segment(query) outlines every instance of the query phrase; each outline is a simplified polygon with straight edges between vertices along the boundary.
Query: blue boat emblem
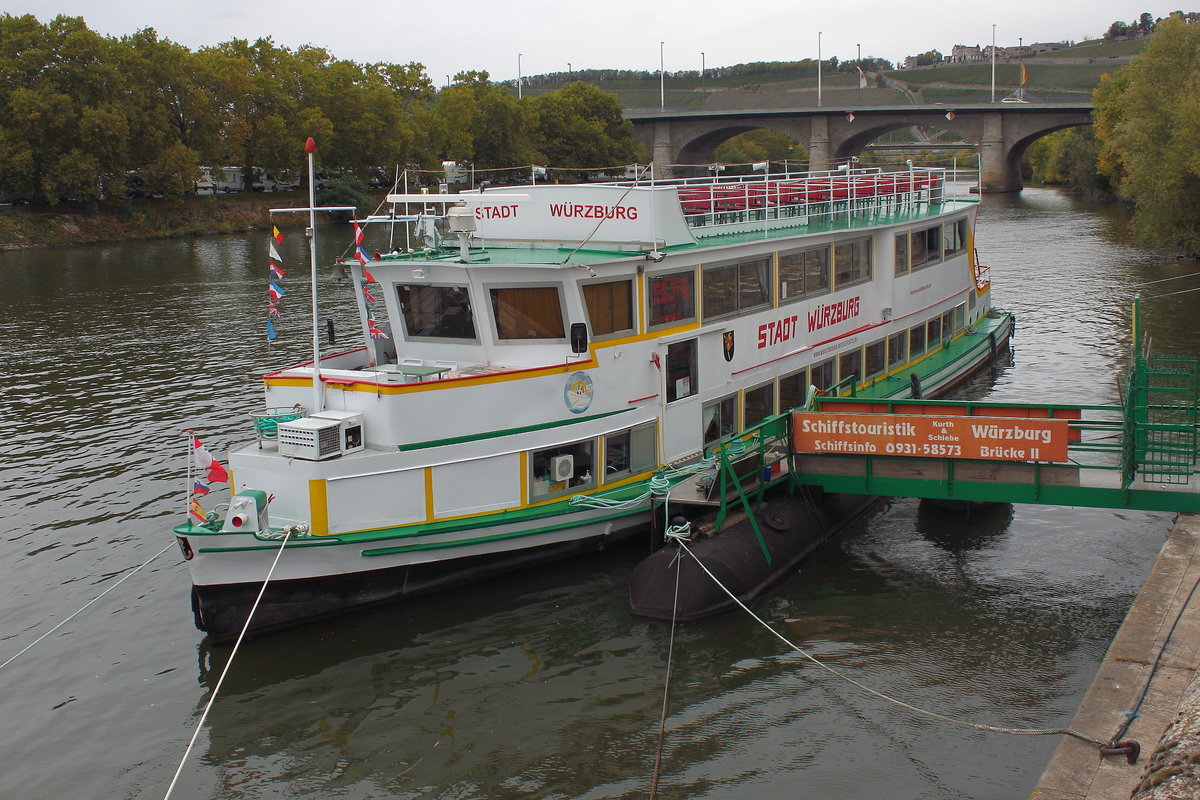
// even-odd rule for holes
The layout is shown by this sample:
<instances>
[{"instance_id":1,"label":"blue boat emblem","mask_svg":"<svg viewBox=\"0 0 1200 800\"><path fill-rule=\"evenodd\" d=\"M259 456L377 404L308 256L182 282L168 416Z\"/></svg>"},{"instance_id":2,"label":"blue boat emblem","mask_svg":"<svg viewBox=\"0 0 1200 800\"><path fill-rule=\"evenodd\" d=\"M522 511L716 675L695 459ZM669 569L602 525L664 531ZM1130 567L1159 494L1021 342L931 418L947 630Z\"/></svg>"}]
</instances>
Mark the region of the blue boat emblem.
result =
<instances>
[{"instance_id":1,"label":"blue boat emblem","mask_svg":"<svg viewBox=\"0 0 1200 800\"><path fill-rule=\"evenodd\" d=\"M591 405L594 392L593 380L585 372L576 372L569 377L566 383L564 391L564 400L567 408L571 413L578 414L585 412Z\"/></svg>"}]
</instances>

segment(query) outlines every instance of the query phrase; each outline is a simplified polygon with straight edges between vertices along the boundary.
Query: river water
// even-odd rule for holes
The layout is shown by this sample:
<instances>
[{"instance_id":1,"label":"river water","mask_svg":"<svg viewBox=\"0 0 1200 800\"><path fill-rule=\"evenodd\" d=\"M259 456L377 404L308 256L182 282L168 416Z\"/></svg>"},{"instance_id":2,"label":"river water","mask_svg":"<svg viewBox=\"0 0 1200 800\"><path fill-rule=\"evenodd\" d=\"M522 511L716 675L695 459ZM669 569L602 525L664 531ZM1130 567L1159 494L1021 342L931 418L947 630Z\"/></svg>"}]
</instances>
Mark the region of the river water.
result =
<instances>
[{"instance_id":1,"label":"river water","mask_svg":"<svg viewBox=\"0 0 1200 800\"><path fill-rule=\"evenodd\" d=\"M650 794L671 629L628 614L625 585L640 552L618 552L522 573L455 592L301 627L243 645L172 794L172 798L641 798ZM7 659L173 541L168 527L182 517L185 429L193 428L217 454L249 438L248 413L259 401L258 375L308 352L306 262L299 234L281 245L287 271L279 343L263 338L265 238L260 234L0 254L0 576L0 662ZM856 680L919 706L992 726L1066 726L1171 525L1170 514L1008 505L967 516L911 500L892 500L753 605L775 629ZM910 715L822 672L741 613L680 627L675 638L658 796L664 798L1016 798L1028 795L1059 740L982 733ZM30 798L163 798L230 650L210 647L190 619L187 570L174 547L0 672L0 749L5 767L3 796ZM1013 357L974 380L964 393L976 398L1113 404L1129 339L1128 300L1197 286L1197 277L1145 285L1195 271L1198 265L1135 249L1125 241L1117 214L1043 188L984 199L977 245L992 274L997 304L1018 313ZM1192 352L1200 332L1194 293L1147 300L1148 329L1159 351ZM332 314L347 317L348 288L328 293Z\"/></svg>"}]
</instances>

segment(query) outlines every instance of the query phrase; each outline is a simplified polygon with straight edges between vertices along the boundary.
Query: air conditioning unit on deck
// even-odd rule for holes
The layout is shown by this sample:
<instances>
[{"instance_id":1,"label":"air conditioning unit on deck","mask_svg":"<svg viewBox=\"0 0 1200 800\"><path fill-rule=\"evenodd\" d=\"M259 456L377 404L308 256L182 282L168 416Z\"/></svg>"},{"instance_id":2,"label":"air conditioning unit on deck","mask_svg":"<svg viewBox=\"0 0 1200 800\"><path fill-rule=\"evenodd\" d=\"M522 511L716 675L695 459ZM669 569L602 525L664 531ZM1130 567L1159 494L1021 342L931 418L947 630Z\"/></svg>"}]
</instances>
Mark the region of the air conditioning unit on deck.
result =
<instances>
[{"instance_id":1,"label":"air conditioning unit on deck","mask_svg":"<svg viewBox=\"0 0 1200 800\"><path fill-rule=\"evenodd\" d=\"M280 455L308 460L321 460L342 456L341 421L309 417L278 425L278 450Z\"/></svg>"}]
</instances>

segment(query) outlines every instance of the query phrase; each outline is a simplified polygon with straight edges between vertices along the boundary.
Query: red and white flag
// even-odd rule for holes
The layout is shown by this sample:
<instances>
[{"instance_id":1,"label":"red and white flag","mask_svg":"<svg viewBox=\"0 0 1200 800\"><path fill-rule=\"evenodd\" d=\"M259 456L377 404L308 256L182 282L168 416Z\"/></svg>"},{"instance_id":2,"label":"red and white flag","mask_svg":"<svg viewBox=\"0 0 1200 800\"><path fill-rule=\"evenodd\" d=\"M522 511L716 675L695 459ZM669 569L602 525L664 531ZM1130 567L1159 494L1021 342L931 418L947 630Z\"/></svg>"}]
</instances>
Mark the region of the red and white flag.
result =
<instances>
[{"instance_id":1,"label":"red and white flag","mask_svg":"<svg viewBox=\"0 0 1200 800\"><path fill-rule=\"evenodd\" d=\"M207 448L193 435L192 439L193 447L193 460L198 476L207 483L222 482L228 482L228 474L225 468L215 459Z\"/></svg>"}]
</instances>

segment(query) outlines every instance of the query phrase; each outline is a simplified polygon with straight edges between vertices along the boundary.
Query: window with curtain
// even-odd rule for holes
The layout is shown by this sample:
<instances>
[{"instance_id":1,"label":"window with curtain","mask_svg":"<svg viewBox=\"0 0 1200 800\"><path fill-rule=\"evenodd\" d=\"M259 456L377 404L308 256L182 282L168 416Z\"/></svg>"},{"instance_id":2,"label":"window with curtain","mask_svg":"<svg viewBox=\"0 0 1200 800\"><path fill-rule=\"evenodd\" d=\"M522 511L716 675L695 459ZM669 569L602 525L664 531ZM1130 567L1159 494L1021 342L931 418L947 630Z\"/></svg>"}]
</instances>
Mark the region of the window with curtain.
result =
<instances>
[{"instance_id":1,"label":"window with curtain","mask_svg":"<svg viewBox=\"0 0 1200 800\"><path fill-rule=\"evenodd\" d=\"M597 337L623 333L632 333L634 328L633 313L633 292L631 279L598 283L583 285L583 294L593 336Z\"/></svg>"},{"instance_id":2,"label":"window with curtain","mask_svg":"<svg viewBox=\"0 0 1200 800\"><path fill-rule=\"evenodd\" d=\"M556 286L546 287L524 287L492 288L490 292L498 339L565 339L565 329L562 309L560 288Z\"/></svg>"}]
</instances>

